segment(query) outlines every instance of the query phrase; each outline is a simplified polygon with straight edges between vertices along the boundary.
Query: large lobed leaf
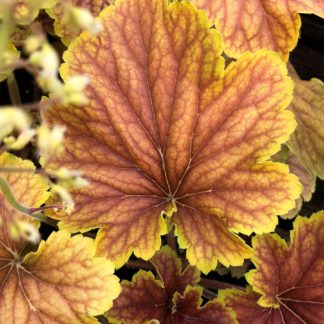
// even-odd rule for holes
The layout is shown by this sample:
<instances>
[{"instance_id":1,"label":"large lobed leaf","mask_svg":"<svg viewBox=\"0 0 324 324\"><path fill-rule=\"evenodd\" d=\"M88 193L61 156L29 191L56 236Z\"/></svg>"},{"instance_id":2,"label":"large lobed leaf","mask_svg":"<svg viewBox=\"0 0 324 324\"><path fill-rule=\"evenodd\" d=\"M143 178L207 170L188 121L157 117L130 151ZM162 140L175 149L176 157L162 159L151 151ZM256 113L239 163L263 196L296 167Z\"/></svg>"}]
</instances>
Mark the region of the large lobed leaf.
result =
<instances>
[{"instance_id":1,"label":"large lobed leaf","mask_svg":"<svg viewBox=\"0 0 324 324\"><path fill-rule=\"evenodd\" d=\"M243 292L235 290L222 291L220 294L225 303L236 311L239 323L283 323L302 323L315 324L324 322L324 253L322 247L324 243L324 211L320 211L309 218L299 216L294 223L294 230L291 235L291 245L287 247L286 242L277 235L264 234L253 238L253 245L255 254L252 259L256 266L255 270L250 271L246 276L248 281L253 287L254 292L249 288L247 292Z\"/></svg>"},{"instance_id":2,"label":"large lobed leaf","mask_svg":"<svg viewBox=\"0 0 324 324\"><path fill-rule=\"evenodd\" d=\"M273 230L277 222L277 214L284 214L292 208L302 189L296 177L289 174L287 166L267 161L289 137L296 125L293 114L285 109L291 100L293 85L278 54L266 51L245 54L225 70L220 37L214 29L210 29L206 16L186 1L175 1L169 5L164 0L124 0L104 10L101 16L103 31L96 38L84 33L72 43L64 56L66 62L61 69L63 79L82 72L89 75L91 83L86 90L90 103L84 107L54 106L46 112L44 117L49 123L64 124L67 128L64 156L52 162L52 168L63 166L82 171L91 183L89 187L73 192L76 209L72 214L56 214L60 228L76 231L99 227L100 231L96 239L98 254L107 256L120 268L133 252L138 256L148 260L161 245L160 235L167 233L166 218L171 217L167 223L175 225L180 247L186 248L189 261L206 273L215 267L218 260L225 265L240 265L251 253L250 249L236 233L260 233Z\"/></svg>"},{"instance_id":3,"label":"large lobed leaf","mask_svg":"<svg viewBox=\"0 0 324 324\"><path fill-rule=\"evenodd\" d=\"M286 59L297 43L301 24L299 13L312 13L324 18L324 2L320 0L234 0L191 0L197 7L206 11L210 19L221 32L224 43L226 54L231 57L238 57L243 53L247 51L255 51L259 49L267 49L277 51Z\"/></svg>"},{"instance_id":4,"label":"large lobed leaf","mask_svg":"<svg viewBox=\"0 0 324 324\"><path fill-rule=\"evenodd\" d=\"M120 293L120 285L117 277L113 276L114 269L112 263L103 258L95 257L95 245L93 240L77 235L71 238L67 231L53 232L46 242L41 242L37 252L25 255L27 242L22 239L14 240L10 237L9 224L14 220L18 219L27 221L31 218L13 210L0 191L0 209L1 213L0 238L0 322L8 324L13 323L25 324L56 323L60 324L81 323L97 323L96 319L89 315L99 315L112 306L112 301ZM21 203L34 207L40 206L48 198L47 183L43 178L30 172L16 173L0 173L5 177L15 196ZM0 157L0 168L11 167L25 168L33 170L33 164L29 161L24 161L7 153L3 153Z\"/></svg>"},{"instance_id":5,"label":"large lobed leaf","mask_svg":"<svg viewBox=\"0 0 324 324\"><path fill-rule=\"evenodd\" d=\"M181 262L174 251L165 246L152 257L152 262L160 278L156 279L153 273L141 270L133 276L132 282L122 281L122 292L118 298L114 301L114 304L108 315L109 320L113 323L149 323L153 320L157 320L162 323L214 323L219 324L236 323L234 314L220 301L216 299L201 307L202 300L201 296L202 292L202 287L195 286L200 279L200 272L194 267L187 266L183 270Z\"/></svg>"}]
</instances>

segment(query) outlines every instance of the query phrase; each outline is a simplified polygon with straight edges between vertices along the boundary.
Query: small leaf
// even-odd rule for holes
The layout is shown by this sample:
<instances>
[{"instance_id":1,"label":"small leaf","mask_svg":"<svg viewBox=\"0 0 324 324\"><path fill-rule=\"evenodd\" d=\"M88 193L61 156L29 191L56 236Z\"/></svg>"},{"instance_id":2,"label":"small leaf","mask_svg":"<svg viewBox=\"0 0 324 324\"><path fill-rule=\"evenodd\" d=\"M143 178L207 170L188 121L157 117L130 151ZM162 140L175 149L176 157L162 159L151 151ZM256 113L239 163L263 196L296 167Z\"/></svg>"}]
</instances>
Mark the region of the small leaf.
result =
<instances>
[{"instance_id":1,"label":"small leaf","mask_svg":"<svg viewBox=\"0 0 324 324\"><path fill-rule=\"evenodd\" d=\"M262 50L255 54L246 53L235 63L230 64L225 71L220 36L214 29L210 29L206 16L186 1L175 1L170 4L159 0L124 0L105 9L101 15L102 31L97 37L90 37L88 33L82 33L65 54L61 74L64 79L76 74L88 74L90 83L85 91L90 103L82 107L68 106L54 106L47 110L44 117L48 123L66 125L65 154L52 161L51 167L57 169L61 167L80 170L91 184L88 188L72 191L76 209L69 215L62 213L52 216L60 220L60 228L75 231L100 228L96 241L98 254L112 259L118 267L122 266L132 253L146 260L152 257L161 244L160 236L167 232L166 222L174 225L180 248L186 248L188 261L206 273L215 268L218 260L225 265L241 265L251 254L250 249L236 233L260 233L273 230L277 223L277 215L286 213L292 208L302 189L296 177L288 174L288 166L267 161L289 137L296 125L293 114L285 109L292 99L293 84L287 76L286 68L277 54Z\"/></svg>"},{"instance_id":2,"label":"small leaf","mask_svg":"<svg viewBox=\"0 0 324 324\"><path fill-rule=\"evenodd\" d=\"M324 122L324 83L318 79L312 79L309 81L300 80L296 75L293 79L295 83L294 92L294 98L289 108L294 112L298 125L295 132L292 135L288 143L289 148L293 151L305 168L315 176L324 179L324 130L323 126Z\"/></svg>"},{"instance_id":3,"label":"small leaf","mask_svg":"<svg viewBox=\"0 0 324 324\"><path fill-rule=\"evenodd\" d=\"M224 41L225 53L231 57L238 57L246 51L250 51L254 52L259 49L267 49L279 52L283 58L287 59L290 51L294 49L297 43L301 24L301 20L298 13L312 13L324 18L324 2L321 0L276 0L278 1L267 0L192 0L192 3L200 9L204 9L213 23L215 23L216 28L220 30Z\"/></svg>"},{"instance_id":4,"label":"small leaf","mask_svg":"<svg viewBox=\"0 0 324 324\"><path fill-rule=\"evenodd\" d=\"M166 245L162 249L155 254L151 261L156 269L159 279L156 279L152 272L148 272L141 270L133 276L132 282L122 281L122 292L119 297L115 300L112 308L108 313L108 318L114 323L143 323L154 319L164 323L187 323L185 319L199 320L205 318L212 318L214 323L234 323L232 314L222 303L215 299L200 309L202 288L192 286L197 284L200 279L200 274L197 268L189 266L182 270L181 262L174 251Z\"/></svg>"},{"instance_id":5,"label":"small leaf","mask_svg":"<svg viewBox=\"0 0 324 324\"><path fill-rule=\"evenodd\" d=\"M322 323L324 320L324 273L323 269L324 259L324 255L322 247L324 243L324 210L312 215L309 219L304 217L298 217L294 223L294 229L291 235L291 244L288 248L285 241L275 234L265 234L254 237L252 242L254 248L255 254L252 260L256 266L256 270L251 270L246 276L249 283L253 286L253 290L262 295L257 304L263 307L274 308L279 308L282 317L282 321L277 323L307 323L311 324Z\"/></svg>"}]
</instances>

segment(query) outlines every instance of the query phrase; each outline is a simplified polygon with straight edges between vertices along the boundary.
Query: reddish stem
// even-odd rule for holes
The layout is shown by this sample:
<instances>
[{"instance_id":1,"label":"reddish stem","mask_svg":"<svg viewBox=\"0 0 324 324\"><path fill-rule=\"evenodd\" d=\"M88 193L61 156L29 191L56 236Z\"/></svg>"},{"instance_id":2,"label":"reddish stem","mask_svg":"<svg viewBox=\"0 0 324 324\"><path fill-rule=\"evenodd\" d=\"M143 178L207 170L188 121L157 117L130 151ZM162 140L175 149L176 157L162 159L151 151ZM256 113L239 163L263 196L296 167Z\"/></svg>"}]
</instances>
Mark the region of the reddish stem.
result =
<instances>
[{"instance_id":1,"label":"reddish stem","mask_svg":"<svg viewBox=\"0 0 324 324\"><path fill-rule=\"evenodd\" d=\"M199 284L207 288L219 290L217 289L235 288L240 290L244 290L245 288L241 286L220 281L212 279L202 278L201 279L199 283Z\"/></svg>"},{"instance_id":2,"label":"reddish stem","mask_svg":"<svg viewBox=\"0 0 324 324\"><path fill-rule=\"evenodd\" d=\"M167 243L171 248L172 249L176 252L177 252L177 247L176 238L174 234L174 226L172 226L171 231L168 233L166 239L167 237Z\"/></svg>"},{"instance_id":3,"label":"reddish stem","mask_svg":"<svg viewBox=\"0 0 324 324\"><path fill-rule=\"evenodd\" d=\"M155 270L154 266L150 263L145 261L139 260L129 260L125 265L126 267L133 268L149 270Z\"/></svg>"}]
</instances>

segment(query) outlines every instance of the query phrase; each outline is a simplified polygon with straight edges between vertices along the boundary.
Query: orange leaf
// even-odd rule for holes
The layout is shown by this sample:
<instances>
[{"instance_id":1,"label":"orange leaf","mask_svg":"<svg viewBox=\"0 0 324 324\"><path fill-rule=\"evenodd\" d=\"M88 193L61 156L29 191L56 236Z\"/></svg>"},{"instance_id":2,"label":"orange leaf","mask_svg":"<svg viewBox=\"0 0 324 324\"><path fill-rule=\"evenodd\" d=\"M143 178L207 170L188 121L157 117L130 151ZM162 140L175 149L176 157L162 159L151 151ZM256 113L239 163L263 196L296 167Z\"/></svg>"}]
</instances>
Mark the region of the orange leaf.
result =
<instances>
[{"instance_id":1,"label":"orange leaf","mask_svg":"<svg viewBox=\"0 0 324 324\"><path fill-rule=\"evenodd\" d=\"M133 251L138 256L148 260L161 245L160 235L167 233L165 218L173 214L169 221L175 225L180 247L186 248L189 261L206 273L215 267L218 260L225 265L240 265L251 253L250 249L234 232L249 234L273 230L277 222L277 214L283 214L292 208L301 191L301 186L295 176L289 175L287 166L265 161L280 149L280 144L288 140L296 125L293 114L285 109L291 100L293 85L279 56L272 52L260 51L255 54L247 53L225 70L219 33L209 27L204 13L185 1L175 1L169 5L159 0L124 0L104 10L101 15L103 30L96 38L84 33L72 43L64 56L66 62L61 69L63 79L78 73L88 73L91 82L86 91L90 103L83 107L51 107L44 116L48 122L67 126L65 154L51 164L53 168L63 166L82 171L91 184L86 188L73 192L76 209L72 214L58 214L54 217L61 220L59 227L75 231L100 227L97 239L98 254L111 258L118 268L123 265Z\"/></svg>"},{"instance_id":2,"label":"orange leaf","mask_svg":"<svg viewBox=\"0 0 324 324\"><path fill-rule=\"evenodd\" d=\"M226 54L231 57L238 57L243 53L247 51L254 52L259 49L267 49L279 52L283 58L287 59L290 51L292 51L297 44L301 22L300 17L298 13L312 13L324 18L324 2L320 0L238 0L234 1L230 0L192 0L192 3L200 9L204 9L207 13L210 19L221 32L224 43Z\"/></svg>"},{"instance_id":3,"label":"orange leaf","mask_svg":"<svg viewBox=\"0 0 324 324\"><path fill-rule=\"evenodd\" d=\"M253 286L253 290L262 295L258 302L260 306L272 308L279 308L282 318L282 323L322 323L324 320L324 273L323 269L324 259L324 255L322 247L324 243L324 210L312 215L310 219L299 216L294 223L294 230L291 236L291 243L289 249L286 245L285 241L275 234L272 235L268 234L257 236L253 239L253 245L255 254L252 259L257 269L250 271L246 276L249 283Z\"/></svg>"},{"instance_id":4,"label":"orange leaf","mask_svg":"<svg viewBox=\"0 0 324 324\"><path fill-rule=\"evenodd\" d=\"M103 258L94 257L95 251L94 240L78 235L71 238L67 231L53 232L46 242L41 242L37 252L26 254L25 249L27 242L22 239L14 240L10 237L8 226L12 221L17 219L27 221L31 218L13 210L0 192L1 223L0 228L0 323L34 324L39 323L98 323L91 315L97 315L102 313L110 307L120 291L120 287L117 277L113 276L114 269L111 263ZM48 196L46 181L40 175L35 175L31 172L11 173L0 172L5 177L18 201L28 206L37 207L44 203ZM34 169L33 163L26 161L4 152L0 157L0 167L4 168L9 167Z\"/></svg>"},{"instance_id":5,"label":"orange leaf","mask_svg":"<svg viewBox=\"0 0 324 324\"><path fill-rule=\"evenodd\" d=\"M272 157L272 160L278 162L282 162L287 164L291 173L296 175L299 179L303 186L303 190L300 197L295 201L295 207L288 212L288 213L284 215L279 215L285 219L290 219L296 216L301 208L304 201L310 201L315 188L316 177L309 171L304 167L298 159L295 154L294 154L285 146L283 146L281 151Z\"/></svg>"},{"instance_id":6,"label":"orange leaf","mask_svg":"<svg viewBox=\"0 0 324 324\"><path fill-rule=\"evenodd\" d=\"M324 179L324 131L323 127L324 121L324 83L320 80L315 78L308 81L300 80L297 75L293 75L293 79L295 84L294 91L294 98L290 106L290 108L295 114L298 125L295 132L292 135L288 143L289 148L293 151L300 161L309 172L315 176Z\"/></svg>"},{"instance_id":7,"label":"orange leaf","mask_svg":"<svg viewBox=\"0 0 324 324\"><path fill-rule=\"evenodd\" d=\"M202 292L202 288L188 286L182 297L179 293L176 293L173 299L173 302L175 306L175 310L169 323L179 323L183 324L190 323L198 323L233 324L237 323L235 314L225 307L219 300L215 299L207 303L203 306L201 306L202 300L201 296Z\"/></svg>"},{"instance_id":8,"label":"orange leaf","mask_svg":"<svg viewBox=\"0 0 324 324\"><path fill-rule=\"evenodd\" d=\"M113 307L108 314L108 319L114 323L143 323L154 319L164 323L187 323L187 320L196 321L209 319L213 323L235 323L234 316L229 310L224 307L223 303L215 299L203 307L200 307L202 301L201 298L202 288L191 286L196 285L200 278L200 272L194 267L187 266L183 271L180 259L178 259L176 253L167 246L165 246L153 256L152 261L160 278L156 280L152 273L141 270L133 276L132 282L122 281L122 292L119 297L115 300Z\"/></svg>"},{"instance_id":9,"label":"orange leaf","mask_svg":"<svg viewBox=\"0 0 324 324\"><path fill-rule=\"evenodd\" d=\"M14 243L6 241L7 237L1 237L1 266L0 317L6 323L63 323L97 323L97 320L89 315L99 315L111 307L113 299L117 297L120 291L120 287L117 277L112 276L114 269L111 263L103 258L94 258L95 248L93 240L78 235L71 238L67 231L53 232L46 242L42 241L37 252L28 254L22 259L20 255L15 253ZM5 250L7 254L3 258Z\"/></svg>"},{"instance_id":10,"label":"orange leaf","mask_svg":"<svg viewBox=\"0 0 324 324\"><path fill-rule=\"evenodd\" d=\"M249 287L246 292L236 289L232 289L222 290L218 292L219 298L225 302L225 305L232 308L236 314L238 323L243 324L272 324L270 323L278 324L282 323L282 316L279 308L266 308L261 306L257 304L257 300L261 297L258 293L253 292L251 288ZM294 321L287 323L295 323Z\"/></svg>"}]
</instances>

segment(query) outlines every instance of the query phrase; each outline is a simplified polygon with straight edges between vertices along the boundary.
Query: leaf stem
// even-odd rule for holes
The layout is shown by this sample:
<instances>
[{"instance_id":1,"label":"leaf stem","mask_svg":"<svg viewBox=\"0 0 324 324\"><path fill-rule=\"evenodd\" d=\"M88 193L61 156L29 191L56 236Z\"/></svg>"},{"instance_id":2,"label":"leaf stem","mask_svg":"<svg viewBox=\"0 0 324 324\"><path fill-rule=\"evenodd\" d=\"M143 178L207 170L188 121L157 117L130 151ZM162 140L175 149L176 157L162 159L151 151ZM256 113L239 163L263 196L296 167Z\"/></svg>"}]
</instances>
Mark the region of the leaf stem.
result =
<instances>
[{"instance_id":1,"label":"leaf stem","mask_svg":"<svg viewBox=\"0 0 324 324\"><path fill-rule=\"evenodd\" d=\"M143 269L148 270L155 271L155 270L154 266L150 263L145 261L139 260L129 260L125 265L126 267L133 268Z\"/></svg>"},{"instance_id":2,"label":"leaf stem","mask_svg":"<svg viewBox=\"0 0 324 324\"><path fill-rule=\"evenodd\" d=\"M204 295L202 296L209 300L211 300L217 297L217 294L214 292L208 289L204 288L203 291L202 295Z\"/></svg>"},{"instance_id":3,"label":"leaf stem","mask_svg":"<svg viewBox=\"0 0 324 324\"><path fill-rule=\"evenodd\" d=\"M172 249L173 250L176 252L177 252L177 247L176 238L174 234L174 227L173 225L170 231L167 235L166 240L167 238L167 243Z\"/></svg>"},{"instance_id":4,"label":"leaf stem","mask_svg":"<svg viewBox=\"0 0 324 324\"><path fill-rule=\"evenodd\" d=\"M221 289L232 288L230 289L235 288L240 290L244 290L245 288L241 286L224 282L218 280L203 278L202 277L199 283L199 284L204 287L216 290Z\"/></svg>"},{"instance_id":5,"label":"leaf stem","mask_svg":"<svg viewBox=\"0 0 324 324\"><path fill-rule=\"evenodd\" d=\"M9 185L6 180L2 177L0 177L0 187L5 197L7 202L16 210L24 214L32 217L36 219L53 227L57 227L56 223L57 223L55 220L51 219L45 215L41 213L33 213L33 209L24 206L17 201L13 194Z\"/></svg>"},{"instance_id":6,"label":"leaf stem","mask_svg":"<svg viewBox=\"0 0 324 324\"><path fill-rule=\"evenodd\" d=\"M11 73L9 77L7 78L7 82L8 90L12 104L16 106L21 104L21 99L19 91L19 87L15 77L14 73Z\"/></svg>"}]
</instances>

